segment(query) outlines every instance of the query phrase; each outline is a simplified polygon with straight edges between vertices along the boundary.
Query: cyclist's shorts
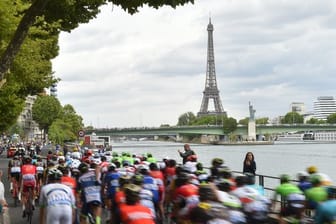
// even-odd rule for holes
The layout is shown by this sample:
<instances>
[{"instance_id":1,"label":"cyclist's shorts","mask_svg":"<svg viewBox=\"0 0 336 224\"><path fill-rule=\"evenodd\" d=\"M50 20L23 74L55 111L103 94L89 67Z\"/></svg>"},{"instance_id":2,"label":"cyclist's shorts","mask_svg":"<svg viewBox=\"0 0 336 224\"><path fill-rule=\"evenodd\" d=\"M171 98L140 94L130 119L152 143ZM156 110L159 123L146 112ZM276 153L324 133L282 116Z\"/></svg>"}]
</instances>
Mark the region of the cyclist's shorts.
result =
<instances>
[{"instance_id":1,"label":"cyclist's shorts","mask_svg":"<svg viewBox=\"0 0 336 224\"><path fill-rule=\"evenodd\" d=\"M29 192L29 188L34 189L36 188L36 182L34 185L28 184L30 185L23 185L23 193L28 193Z\"/></svg>"},{"instance_id":2,"label":"cyclist's shorts","mask_svg":"<svg viewBox=\"0 0 336 224\"><path fill-rule=\"evenodd\" d=\"M10 173L11 177L15 178L18 183L20 177L20 173L16 172L14 173Z\"/></svg>"},{"instance_id":3,"label":"cyclist's shorts","mask_svg":"<svg viewBox=\"0 0 336 224\"><path fill-rule=\"evenodd\" d=\"M87 203L83 203L82 209L81 210L81 214L82 216L86 216L88 215L90 211L90 207L95 206L100 206L102 203L99 201L94 201Z\"/></svg>"}]
</instances>

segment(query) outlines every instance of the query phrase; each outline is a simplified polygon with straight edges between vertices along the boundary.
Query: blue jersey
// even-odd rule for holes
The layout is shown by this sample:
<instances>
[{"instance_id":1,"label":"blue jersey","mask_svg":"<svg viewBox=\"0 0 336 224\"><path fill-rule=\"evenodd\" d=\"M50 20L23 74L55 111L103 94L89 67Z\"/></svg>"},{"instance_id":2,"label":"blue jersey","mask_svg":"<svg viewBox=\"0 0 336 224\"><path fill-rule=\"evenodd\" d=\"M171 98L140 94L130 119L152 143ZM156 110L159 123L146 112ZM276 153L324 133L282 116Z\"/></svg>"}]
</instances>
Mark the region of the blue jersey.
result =
<instances>
[{"instance_id":1,"label":"blue jersey","mask_svg":"<svg viewBox=\"0 0 336 224\"><path fill-rule=\"evenodd\" d=\"M114 196L118 187L119 187L119 178L121 175L120 173L116 172L107 172L104 179L104 184L106 184L107 188L107 194L108 198L114 198Z\"/></svg>"},{"instance_id":2,"label":"blue jersey","mask_svg":"<svg viewBox=\"0 0 336 224\"><path fill-rule=\"evenodd\" d=\"M143 188L149 190L153 193L153 199L154 203L158 203L159 201L159 191L158 186L154 178L148 175L145 175L143 181Z\"/></svg>"},{"instance_id":3,"label":"blue jersey","mask_svg":"<svg viewBox=\"0 0 336 224\"><path fill-rule=\"evenodd\" d=\"M319 224L328 223L332 223L336 221L336 200L329 200L322 203L317 206L315 216L314 223Z\"/></svg>"},{"instance_id":4,"label":"blue jersey","mask_svg":"<svg viewBox=\"0 0 336 224\"><path fill-rule=\"evenodd\" d=\"M101 203L101 186L98 184L97 183L96 175L94 170L90 170L79 177L78 181L77 190L80 191L81 191L81 199L85 202L87 203L92 202L97 202Z\"/></svg>"}]
</instances>

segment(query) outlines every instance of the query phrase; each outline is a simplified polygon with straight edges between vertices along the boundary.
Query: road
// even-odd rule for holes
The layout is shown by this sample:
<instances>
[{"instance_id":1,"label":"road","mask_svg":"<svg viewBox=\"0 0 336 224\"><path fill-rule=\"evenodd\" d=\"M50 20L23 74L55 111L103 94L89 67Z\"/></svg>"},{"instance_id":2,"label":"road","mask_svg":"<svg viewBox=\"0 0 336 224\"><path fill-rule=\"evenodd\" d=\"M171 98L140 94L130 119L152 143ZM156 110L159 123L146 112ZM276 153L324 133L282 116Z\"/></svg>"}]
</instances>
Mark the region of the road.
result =
<instances>
[{"instance_id":1,"label":"road","mask_svg":"<svg viewBox=\"0 0 336 224\"><path fill-rule=\"evenodd\" d=\"M16 224L27 223L26 219L22 218L22 208L20 204L16 207L14 207L14 202L9 191L9 183L7 173L8 161L9 161L3 153L0 157L0 167L3 171L3 175L2 180L5 186L5 197L9 206L9 212L10 216L11 224ZM38 208L34 211L32 223L39 223L39 210Z\"/></svg>"}]
</instances>

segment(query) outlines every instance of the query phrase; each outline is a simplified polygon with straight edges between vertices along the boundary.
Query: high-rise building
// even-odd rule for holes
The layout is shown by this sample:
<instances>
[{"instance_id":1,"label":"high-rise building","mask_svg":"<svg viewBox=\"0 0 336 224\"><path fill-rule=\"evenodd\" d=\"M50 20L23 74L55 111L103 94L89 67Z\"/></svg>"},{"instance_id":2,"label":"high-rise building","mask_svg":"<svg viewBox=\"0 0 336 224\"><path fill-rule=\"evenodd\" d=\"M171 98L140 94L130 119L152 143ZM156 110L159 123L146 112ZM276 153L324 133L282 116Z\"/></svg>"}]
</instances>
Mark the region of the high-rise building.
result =
<instances>
[{"instance_id":1,"label":"high-rise building","mask_svg":"<svg viewBox=\"0 0 336 224\"><path fill-rule=\"evenodd\" d=\"M304 103L300 102L292 102L290 106L290 112L296 112L301 115L303 115L305 112L305 107Z\"/></svg>"},{"instance_id":2,"label":"high-rise building","mask_svg":"<svg viewBox=\"0 0 336 224\"><path fill-rule=\"evenodd\" d=\"M321 96L316 99L318 100L314 102L314 118L322 120L326 120L328 116L334 113L336 113L336 101L333 96Z\"/></svg>"}]
</instances>

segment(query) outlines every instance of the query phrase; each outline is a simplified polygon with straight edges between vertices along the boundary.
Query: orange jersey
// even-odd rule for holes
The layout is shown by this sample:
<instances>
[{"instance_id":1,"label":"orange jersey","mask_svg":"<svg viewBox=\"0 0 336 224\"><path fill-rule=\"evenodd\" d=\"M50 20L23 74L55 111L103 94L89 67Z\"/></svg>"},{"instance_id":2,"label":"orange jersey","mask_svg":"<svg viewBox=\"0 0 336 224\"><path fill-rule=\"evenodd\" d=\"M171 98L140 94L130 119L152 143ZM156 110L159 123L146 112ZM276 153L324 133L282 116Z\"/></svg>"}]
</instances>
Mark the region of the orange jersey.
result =
<instances>
[{"instance_id":1,"label":"orange jersey","mask_svg":"<svg viewBox=\"0 0 336 224\"><path fill-rule=\"evenodd\" d=\"M76 179L73 178L68 176L62 176L61 179L61 183L70 187L71 188L74 195L75 197L76 193L76 189L77 185Z\"/></svg>"},{"instance_id":2,"label":"orange jersey","mask_svg":"<svg viewBox=\"0 0 336 224\"><path fill-rule=\"evenodd\" d=\"M126 204L120 207L120 212L122 223L127 224L155 224L153 215L152 214L149 208L139 204L133 205L126 205Z\"/></svg>"}]
</instances>

